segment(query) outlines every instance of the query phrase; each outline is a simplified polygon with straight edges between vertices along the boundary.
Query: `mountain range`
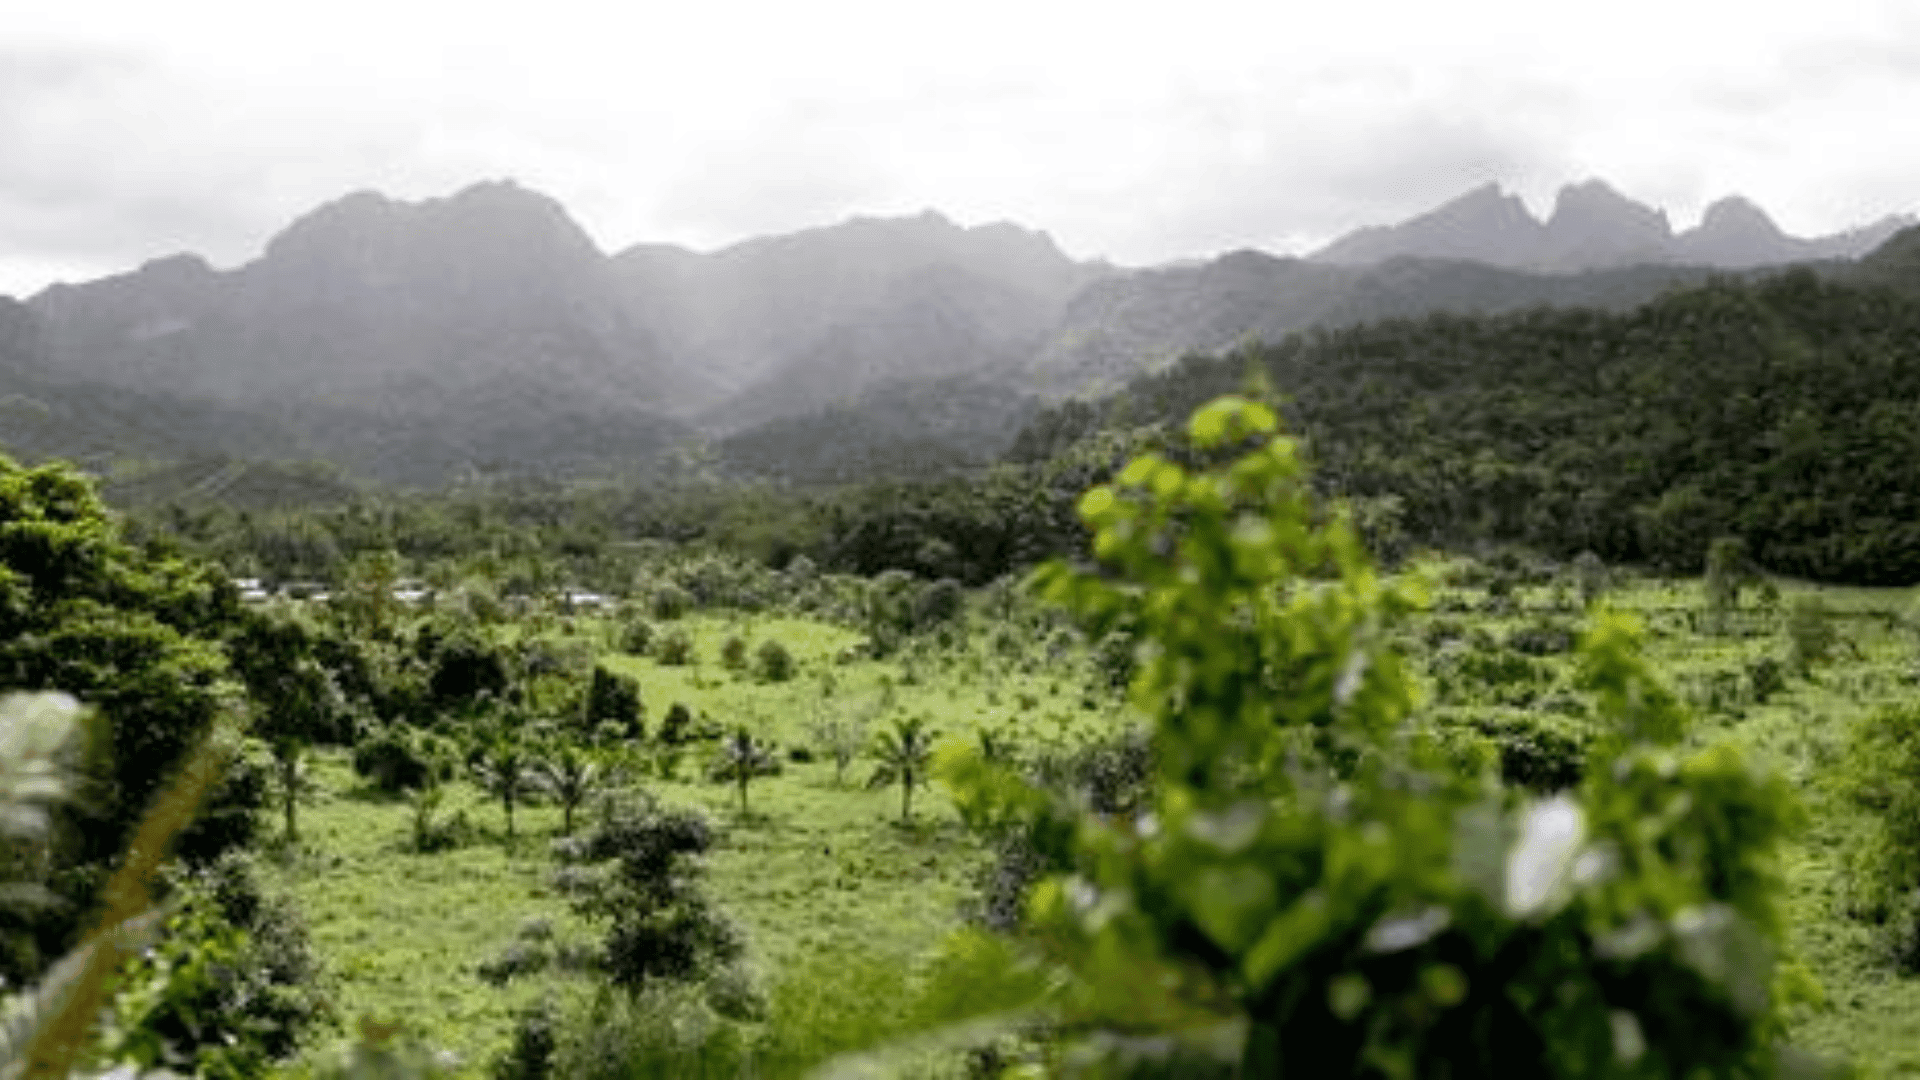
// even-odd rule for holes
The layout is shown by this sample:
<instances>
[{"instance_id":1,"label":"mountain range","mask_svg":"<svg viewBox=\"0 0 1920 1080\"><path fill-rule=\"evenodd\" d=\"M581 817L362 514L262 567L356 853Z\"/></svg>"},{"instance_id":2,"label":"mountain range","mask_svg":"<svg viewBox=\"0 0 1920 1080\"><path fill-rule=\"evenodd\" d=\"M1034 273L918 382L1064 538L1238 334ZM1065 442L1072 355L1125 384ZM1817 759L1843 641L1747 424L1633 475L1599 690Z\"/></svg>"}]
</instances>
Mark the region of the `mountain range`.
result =
<instances>
[{"instance_id":1,"label":"mountain range","mask_svg":"<svg viewBox=\"0 0 1920 1080\"><path fill-rule=\"evenodd\" d=\"M1785 237L1756 206L1735 198L1714 204L1699 227L1675 235L1663 215L1593 181L1564 189L1545 223L1491 184L1400 225L1358 231L1303 259L1242 250L1200 262L1131 270L1067 257L1046 234L1005 223L962 227L931 211L904 218L864 218L703 252L653 243L604 254L554 199L509 182L483 182L446 197L410 203L363 191L324 205L290 223L252 262L224 271L191 254L158 259L124 275L50 287L21 304L0 298L0 443L16 454L78 456L101 470L126 459L324 459L359 477L420 486L497 472L596 477L658 468L674 446L711 441L722 466L753 474L827 480L906 466L960 467L995 456L1039 399L1109 386L1175 356L1308 329L1445 310L1491 312L1546 304L1625 308L1709 274L1796 261L1856 259L1908 222L1893 218L1836 237ZM858 446L855 465L797 447L836 437Z\"/></svg>"},{"instance_id":2,"label":"mountain range","mask_svg":"<svg viewBox=\"0 0 1920 1080\"><path fill-rule=\"evenodd\" d=\"M1483 185L1433 210L1396 225L1362 228L1309 255L1312 261L1342 265L1365 265L1405 256L1473 261L1512 269L1561 273L1661 263L1740 269L1800 262L1858 258L1917 220L1912 215L1892 215L1857 229L1815 238L1798 238L1786 235L1758 205L1736 195L1711 203L1697 227L1676 234L1664 212L1624 197L1600 179L1562 187L1547 220L1536 219L1517 195L1504 193L1496 182Z\"/></svg>"}]
</instances>

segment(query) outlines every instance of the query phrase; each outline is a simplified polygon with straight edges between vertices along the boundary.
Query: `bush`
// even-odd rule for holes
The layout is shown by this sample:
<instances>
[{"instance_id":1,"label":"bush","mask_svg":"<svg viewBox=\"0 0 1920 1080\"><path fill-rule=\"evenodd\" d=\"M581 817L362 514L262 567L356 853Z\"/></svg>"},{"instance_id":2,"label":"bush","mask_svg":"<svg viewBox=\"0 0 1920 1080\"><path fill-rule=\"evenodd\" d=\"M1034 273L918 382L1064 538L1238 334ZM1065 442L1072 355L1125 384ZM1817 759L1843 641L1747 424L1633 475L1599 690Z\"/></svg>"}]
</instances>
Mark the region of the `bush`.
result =
<instances>
[{"instance_id":1,"label":"bush","mask_svg":"<svg viewBox=\"0 0 1920 1080\"><path fill-rule=\"evenodd\" d=\"M739 635L730 635L721 646L721 661L724 668L730 671L744 671L747 665L748 648L746 643Z\"/></svg>"},{"instance_id":2,"label":"bush","mask_svg":"<svg viewBox=\"0 0 1920 1080\"><path fill-rule=\"evenodd\" d=\"M1850 908L1857 915L1882 924L1888 948L1908 971L1920 970L1920 783L1920 704L1887 706L1857 722L1851 734L1840 785L1853 804L1871 817L1870 827L1855 839L1846 853Z\"/></svg>"},{"instance_id":3,"label":"bush","mask_svg":"<svg viewBox=\"0 0 1920 1080\"><path fill-rule=\"evenodd\" d=\"M703 816L685 811L661 812L650 808L616 813L600 824L580 847L585 859L617 861L610 875L573 881L574 909L584 917L608 921L601 961L612 983L635 993L658 981L689 981L738 958L742 948L736 929L712 908L697 886L698 865L690 860L710 848L713 835Z\"/></svg>"},{"instance_id":4,"label":"bush","mask_svg":"<svg viewBox=\"0 0 1920 1080\"><path fill-rule=\"evenodd\" d=\"M114 1019L99 1050L104 1061L137 1065L141 1071L184 1063L197 1075L245 1077L264 1075L271 1063L291 1057L305 1032L329 1014L304 922L291 902L262 892L250 856L234 853L174 884L174 908L161 940L121 970L113 999Z\"/></svg>"},{"instance_id":5,"label":"bush","mask_svg":"<svg viewBox=\"0 0 1920 1080\"><path fill-rule=\"evenodd\" d=\"M651 623L640 619L632 619L622 625L619 635L618 646L621 651L629 655L645 655L651 648L654 636L654 629Z\"/></svg>"},{"instance_id":6,"label":"bush","mask_svg":"<svg viewBox=\"0 0 1920 1080\"><path fill-rule=\"evenodd\" d=\"M557 1011L551 999L544 998L516 1013L513 1040L510 1048L494 1061L491 1070L494 1080L545 1080L554 1073L554 1059L556 1046Z\"/></svg>"},{"instance_id":7,"label":"bush","mask_svg":"<svg viewBox=\"0 0 1920 1080\"><path fill-rule=\"evenodd\" d=\"M1541 618L1509 632L1506 643L1509 649L1528 656L1541 657L1571 652L1576 645L1577 635L1575 628L1567 622L1546 618Z\"/></svg>"},{"instance_id":8,"label":"bush","mask_svg":"<svg viewBox=\"0 0 1920 1080\"><path fill-rule=\"evenodd\" d=\"M627 738L644 738L643 707L639 682L631 676L614 673L602 666L594 665L585 705L585 729L590 732L599 732L604 725L613 725Z\"/></svg>"},{"instance_id":9,"label":"bush","mask_svg":"<svg viewBox=\"0 0 1920 1080\"><path fill-rule=\"evenodd\" d=\"M684 703L674 702L668 710L662 722L658 737L662 743L672 746L679 745L690 740L693 736L692 726L693 718L690 710Z\"/></svg>"},{"instance_id":10,"label":"bush","mask_svg":"<svg viewBox=\"0 0 1920 1080\"><path fill-rule=\"evenodd\" d=\"M655 658L661 665L676 666L684 666L694 661L694 646L691 636L684 630L676 628L660 639L655 650Z\"/></svg>"},{"instance_id":11,"label":"bush","mask_svg":"<svg viewBox=\"0 0 1920 1080\"><path fill-rule=\"evenodd\" d=\"M1754 1076L1786 1070L1780 1037L1787 1008L1810 997L1774 966L1787 929L1777 859L1799 812L1788 781L1756 770L1736 746L1687 747L1687 714L1641 658L1638 626L1620 616L1599 618L1580 645L1577 687L1592 698L1599 738L1578 792L1537 800L1491 801L1473 778L1447 774L1408 730L1416 698L1391 633L1417 598L1376 575L1343 515L1327 513L1270 408L1231 397L1201 408L1188 428L1197 457L1235 460L1195 470L1150 452L1080 499L1098 568L1052 563L1036 576L1046 595L1099 628L1134 619L1153 646L1131 686L1133 704L1154 721L1151 816L1102 815L1011 784L1004 770L955 760L945 766L959 803L1009 802L1062 818L1073 869L1044 880L1028 895L1026 932L1012 945L975 933L952 954L989 957L933 981L941 1022L1002 1013L1021 1001L1049 1011L1066 1044L1049 1052L1092 1075L1337 1076ZM1015 962L1030 947L1045 959L1038 965Z\"/></svg>"},{"instance_id":12,"label":"bush","mask_svg":"<svg viewBox=\"0 0 1920 1080\"><path fill-rule=\"evenodd\" d=\"M665 584L656 588L650 598L650 613L655 620L669 621L680 619L692 608L693 597L685 590L674 584Z\"/></svg>"},{"instance_id":13,"label":"bush","mask_svg":"<svg viewBox=\"0 0 1920 1080\"><path fill-rule=\"evenodd\" d=\"M1819 596L1809 593L1796 597L1789 607L1785 625L1789 646L1789 664L1796 673L1803 677L1809 676L1815 664L1826 662L1838 641L1829 610Z\"/></svg>"},{"instance_id":14,"label":"bush","mask_svg":"<svg viewBox=\"0 0 1920 1080\"><path fill-rule=\"evenodd\" d=\"M400 725L387 725L363 738L353 750L352 763L355 773L379 790L392 794L423 788L434 779L443 767L433 737Z\"/></svg>"},{"instance_id":15,"label":"bush","mask_svg":"<svg viewBox=\"0 0 1920 1080\"><path fill-rule=\"evenodd\" d=\"M769 639L762 644L756 654L759 676L769 682L785 682L793 676L795 666L793 659L786 647L776 640Z\"/></svg>"},{"instance_id":16,"label":"bush","mask_svg":"<svg viewBox=\"0 0 1920 1080\"><path fill-rule=\"evenodd\" d=\"M553 1074L573 1080L640 1080L644 1078L717 1078L783 1074L749 1072L749 1046L739 1027L716 1015L693 987L655 986L632 995L602 995L584 1014L566 1021L557 1041Z\"/></svg>"}]
</instances>

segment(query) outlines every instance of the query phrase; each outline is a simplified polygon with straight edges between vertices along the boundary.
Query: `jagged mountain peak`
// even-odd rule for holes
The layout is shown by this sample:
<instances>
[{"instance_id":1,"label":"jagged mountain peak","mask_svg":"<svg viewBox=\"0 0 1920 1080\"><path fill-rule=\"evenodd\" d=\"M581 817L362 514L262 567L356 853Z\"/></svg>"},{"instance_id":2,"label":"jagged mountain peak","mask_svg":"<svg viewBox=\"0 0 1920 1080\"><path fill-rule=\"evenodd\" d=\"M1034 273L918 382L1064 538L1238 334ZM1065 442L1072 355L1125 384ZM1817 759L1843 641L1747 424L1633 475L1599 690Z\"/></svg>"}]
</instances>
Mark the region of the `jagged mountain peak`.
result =
<instances>
[{"instance_id":1,"label":"jagged mountain peak","mask_svg":"<svg viewBox=\"0 0 1920 1080\"><path fill-rule=\"evenodd\" d=\"M1664 238L1673 234L1665 212L1628 198L1601 179L1591 178L1580 183L1563 186L1557 194L1554 208L1545 225L1549 232L1568 229L1616 228Z\"/></svg>"},{"instance_id":2,"label":"jagged mountain peak","mask_svg":"<svg viewBox=\"0 0 1920 1080\"><path fill-rule=\"evenodd\" d=\"M1696 231L1702 232L1731 231L1754 232L1780 236L1784 234L1768 214L1754 202L1740 195L1730 195L1717 200L1708 206Z\"/></svg>"},{"instance_id":3,"label":"jagged mountain peak","mask_svg":"<svg viewBox=\"0 0 1920 1080\"><path fill-rule=\"evenodd\" d=\"M1529 260L1538 244L1541 226L1518 196L1504 191L1497 182L1485 183L1427 212L1393 226L1362 228L1309 256L1313 261L1353 265L1377 263L1402 255L1432 258L1463 259L1502 264Z\"/></svg>"},{"instance_id":4,"label":"jagged mountain peak","mask_svg":"<svg viewBox=\"0 0 1920 1080\"><path fill-rule=\"evenodd\" d=\"M447 196L411 202L393 199L375 190L358 191L323 205L298 218L266 244L267 261L361 262L368 258L395 258L439 253L452 259L513 255L523 260L598 259L599 249L556 199L508 179L476 183Z\"/></svg>"}]
</instances>

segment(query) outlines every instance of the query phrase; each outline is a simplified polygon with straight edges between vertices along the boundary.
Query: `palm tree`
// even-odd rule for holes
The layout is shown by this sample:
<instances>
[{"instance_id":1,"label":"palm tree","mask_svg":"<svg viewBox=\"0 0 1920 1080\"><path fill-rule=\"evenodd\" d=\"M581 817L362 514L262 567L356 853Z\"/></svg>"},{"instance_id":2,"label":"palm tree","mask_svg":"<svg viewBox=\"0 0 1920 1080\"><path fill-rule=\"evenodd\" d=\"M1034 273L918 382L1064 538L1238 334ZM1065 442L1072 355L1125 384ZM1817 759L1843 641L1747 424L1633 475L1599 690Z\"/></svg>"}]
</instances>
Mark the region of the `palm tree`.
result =
<instances>
[{"instance_id":1,"label":"palm tree","mask_svg":"<svg viewBox=\"0 0 1920 1080\"><path fill-rule=\"evenodd\" d=\"M476 780L482 788L502 802L507 824L507 837L510 843L515 837L514 814L516 805L535 783L533 756L515 735L503 732L490 742L473 768Z\"/></svg>"},{"instance_id":2,"label":"palm tree","mask_svg":"<svg viewBox=\"0 0 1920 1080\"><path fill-rule=\"evenodd\" d=\"M601 765L572 745L564 745L553 755L533 764L534 778L538 786L556 799L563 808L563 835L571 835L574 811L602 787L603 773Z\"/></svg>"},{"instance_id":3,"label":"palm tree","mask_svg":"<svg viewBox=\"0 0 1920 1080\"><path fill-rule=\"evenodd\" d=\"M921 717L895 718L891 730L883 731L875 738L873 753L880 763L869 783L870 787L884 786L898 780L902 789L902 824L910 820L911 793L915 785L925 783L936 734Z\"/></svg>"},{"instance_id":4,"label":"palm tree","mask_svg":"<svg viewBox=\"0 0 1920 1080\"><path fill-rule=\"evenodd\" d=\"M747 791L750 780L771 765L771 758L764 746L755 741L745 726L736 729L735 733L724 740L721 747L720 776L735 780L739 793L741 815L747 814Z\"/></svg>"}]
</instances>

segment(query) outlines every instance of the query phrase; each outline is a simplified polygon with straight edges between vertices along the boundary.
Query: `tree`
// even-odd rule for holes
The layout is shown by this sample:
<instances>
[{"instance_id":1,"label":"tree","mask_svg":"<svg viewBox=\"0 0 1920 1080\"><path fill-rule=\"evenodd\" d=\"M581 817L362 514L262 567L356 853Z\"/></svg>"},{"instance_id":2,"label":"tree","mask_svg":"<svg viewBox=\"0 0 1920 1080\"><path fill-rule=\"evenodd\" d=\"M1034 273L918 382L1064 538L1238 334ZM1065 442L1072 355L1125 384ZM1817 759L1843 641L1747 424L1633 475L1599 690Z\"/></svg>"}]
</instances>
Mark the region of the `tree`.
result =
<instances>
[{"instance_id":1,"label":"tree","mask_svg":"<svg viewBox=\"0 0 1920 1080\"><path fill-rule=\"evenodd\" d=\"M643 707L639 682L631 676L615 673L596 663L593 670L585 704L586 731L598 734L604 725L613 725L623 738L638 739L644 736Z\"/></svg>"},{"instance_id":2,"label":"tree","mask_svg":"<svg viewBox=\"0 0 1920 1080\"><path fill-rule=\"evenodd\" d=\"M714 965L738 958L742 945L732 925L718 914L698 886L699 865L689 859L711 848L712 833L704 818L686 811L662 812L651 809L614 814L580 844L581 856L590 861L618 860L610 876L558 874L555 882L573 893L573 906L583 917L609 920L603 961L612 983L636 994L655 980L689 980Z\"/></svg>"},{"instance_id":3,"label":"tree","mask_svg":"<svg viewBox=\"0 0 1920 1080\"><path fill-rule=\"evenodd\" d=\"M719 759L714 773L715 779L732 780L737 786L741 815L748 812L748 785L753 778L769 770L773 763L772 757L763 744L754 739L746 727L742 726L722 741Z\"/></svg>"},{"instance_id":4,"label":"tree","mask_svg":"<svg viewBox=\"0 0 1920 1080\"><path fill-rule=\"evenodd\" d=\"M517 805L537 782L534 771L535 757L523 740L518 717L509 715L490 735L473 767L476 782L491 795L500 800L505 816L509 843L515 838L514 814Z\"/></svg>"},{"instance_id":5,"label":"tree","mask_svg":"<svg viewBox=\"0 0 1920 1080\"><path fill-rule=\"evenodd\" d=\"M1683 750L1687 715L1638 657L1638 628L1621 617L1599 617L1580 646L1578 683L1606 726L1578 791L1529 801L1455 773L1411 720L1413 697L1390 635L1416 597L1375 574L1344 516L1316 506L1294 448L1265 407L1229 397L1197 411L1187 431L1196 456L1221 464L1189 470L1159 454L1143 455L1080 501L1100 567L1051 564L1041 576L1047 594L1096 626L1134 619L1150 646L1130 687L1132 703L1154 721L1153 796L1144 813L1105 815L1059 803L977 758L954 769L957 800L977 818L984 804L1026 805L1068 849L1068 872L1047 877L1030 896L1028 935L1015 944L965 936L953 952L979 992L948 997L956 1014L1043 1002L1077 1069L1114 1074L1491 1076L1776 1075L1789 1059L1776 1041L1794 984L1773 969L1784 928L1777 848L1799 815L1787 782L1755 771L1731 745ZM980 958L1028 955L1040 974Z\"/></svg>"},{"instance_id":6,"label":"tree","mask_svg":"<svg viewBox=\"0 0 1920 1080\"><path fill-rule=\"evenodd\" d=\"M875 739L873 750L878 766L869 783L872 788L898 782L902 791L901 823L910 821L911 794L915 786L926 782L936 732L927 726L923 717L895 718L890 730L883 730Z\"/></svg>"},{"instance_id":7,"label":"tree","mask_svg":"<svg viewBox=\"0 0 1920 1080\"><path fill-rule=\"evenodd\" d=\"M821 708L829 711L812 722L809 727L809 737L831 756L836 765L835 786L844 784L845 771L854 759L869 743L869 734L872 717L879 711L877 703L871 703L850 714L833 711L823 703Z\"/></svg>"},{"instance_id":8,"label":"tree","mask_svg":"<svg viewBox=\"0 0 1920 1080\"><path fill-rule=\"evenodd\" d=\"M575 810L602 788L604 781L603 767L575 746L562 744L557 750L534 763L533 771L538 787L559 802L563 810L563 835L572 835Z\"/></svg>"},{"instance_id":9,"label":"tree","mask_svg":"<svg viewBox=\"0 0 1920 1080\"><path fill-rule=\"evenodd\" d=\"M1738 610L1740 591L1752 576L1745 541L1736 537L1718 537L1707 547L1704 582L1710 627L1713 633L1725 633L1728 617Z\"/></svg>"},{"instance_id":10,"label":"tree","mask_svg":"<svg viewBox=\"0 0 1920 1080\"><path fill-rule=\"evenodd\" d=\"M91 705L99 725L75 782L88 795L53 807L54 838L38 881L60 900L40 907L0 943L0 976L16 985L31 981L46 963L75 945L80 921L93 907L95 891L119 860L134 827L192 748L235 703L219 641L239 620L238 595L211 567L189 563L158 545L138 549L128 543L87 480L62 464L25 469L0 455L0 690L62 690ZM229 831L193 848L194 857L210 859L240 834Z\"/></svg>"},{"instance_id":11,"label":"tree","mask_svg":"<svg viewBox=\"0 0 1920 1080\"><path fill-rule=\"evenodd\" d=\"M245 682L255 705L251 730L266 743L274 762L274 773L281 793L287 843L297 842L296 805L302 786L302 757L307 749L337 727L336 717L344 708L344 701L326 669L313 657L312 641L304 624L290 618L258 614L248 617L245 627L228 646L233 666Z\"/></svg>"}]
</instances>

